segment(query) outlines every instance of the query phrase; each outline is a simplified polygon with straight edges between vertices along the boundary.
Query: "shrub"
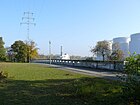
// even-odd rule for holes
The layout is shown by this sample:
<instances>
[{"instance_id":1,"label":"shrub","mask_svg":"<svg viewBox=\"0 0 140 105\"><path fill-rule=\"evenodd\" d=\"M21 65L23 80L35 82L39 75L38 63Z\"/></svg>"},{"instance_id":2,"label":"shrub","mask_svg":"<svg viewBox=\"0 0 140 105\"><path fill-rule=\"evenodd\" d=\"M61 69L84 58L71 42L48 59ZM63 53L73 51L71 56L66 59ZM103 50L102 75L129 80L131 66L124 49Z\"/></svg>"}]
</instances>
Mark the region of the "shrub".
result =
<instances>
[{"instance_id":1,"label":"shrub","mask_svg":"<svg viewBox=\"0 0 140 105\"><path fill-rule=\"evenodd\" d=\"M125 74L121 76L120 76L122 81L124 81L123 87L122 89L122 93L125 100L126 101L128 101L130 105L132 102L135 105L136 105L140 104L140 55L132 54L134 55L130 55L132 56L126 58L125 70L124 71Z\"/></svg>"},{"instance_id":2,"label":"shrub","mask_svg":"<svg viewBox=\"0 0 140 105\"><path fill-rule=\"evenodd\" d=\"M8 73L1 71L0 72L0 80L1 80L8 77Z\"/></svg>"}]
</instances>

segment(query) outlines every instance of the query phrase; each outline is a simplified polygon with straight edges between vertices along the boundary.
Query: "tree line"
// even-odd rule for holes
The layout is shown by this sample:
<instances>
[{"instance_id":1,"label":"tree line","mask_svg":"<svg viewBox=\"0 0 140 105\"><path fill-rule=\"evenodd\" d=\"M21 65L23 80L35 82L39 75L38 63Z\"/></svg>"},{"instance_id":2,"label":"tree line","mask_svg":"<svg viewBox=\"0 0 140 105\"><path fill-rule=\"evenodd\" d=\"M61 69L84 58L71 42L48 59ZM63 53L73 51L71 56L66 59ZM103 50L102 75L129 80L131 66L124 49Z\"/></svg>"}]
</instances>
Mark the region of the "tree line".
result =
<instances>
[{"instance_id":1,"label":"tree line","mask_svg":"<svg viewBox=\"0 0 140 105\"><path fill-rule=\"evenodd\" d=\"M1 36L0 39L0 61L4 61L21 62L29 62L33 59L38 57L39 56L38 52L38 48L36 47L36 43L33 41L32 40L28 41L24 41L20 40L16 41L9 47L8 48L4 48L4 44L5 44ZM119 44L117 43L115 43L111 46L113 46L111 50L110 42L109 42L105 40L103 41L98 41L95 46L91 49L91 52L94 54L94 58L96 55L96 57L98 56L102 56L104 62L104 60L123 60L125 59L124 56L123 52L120 48ZM58 54L55 58L57 57L58 59Z\"/></svg>"},{"instance_id":2,"label":"tree line","mask_svg":"<svg viewBox=\"0 0 140 105\"><path fill-rule=\"evenodd\" d=\"M36 47L36 43L33 41L32 40L26 41L19 40L14 42L10 47L4 48L4 44L5 44L1 36L0 38L0 61L4 61L19 62L29 62L33 59L37 57L38 57L38 48Z\"/></svg>"}]
</instances>

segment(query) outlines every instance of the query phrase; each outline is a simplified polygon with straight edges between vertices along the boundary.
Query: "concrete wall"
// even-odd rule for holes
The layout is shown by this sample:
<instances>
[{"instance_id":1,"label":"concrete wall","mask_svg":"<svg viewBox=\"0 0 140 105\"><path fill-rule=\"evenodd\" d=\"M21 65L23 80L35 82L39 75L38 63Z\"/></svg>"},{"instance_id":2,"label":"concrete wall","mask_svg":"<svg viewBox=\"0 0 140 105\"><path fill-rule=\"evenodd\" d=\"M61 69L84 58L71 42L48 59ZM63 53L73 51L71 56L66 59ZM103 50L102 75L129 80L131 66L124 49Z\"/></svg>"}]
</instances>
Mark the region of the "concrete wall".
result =
<instances>
[{"instance_id":1,"label":"concrete wall","mask_svg":"<svg viewBox=\"0 0 140 105\"><path fill-rule=\"evenodd\" d=\"M116 70L120 71L123 70L124 65L123 62L124 61L94 61L80 60L66 60L55 59L51 60L52 65L53 64L60 65L70 66L75 67L84 67L88 68L101 69ZM33 63L50 63L50 61L48 60L32 60Z\"/></svg>"}]
</instances>

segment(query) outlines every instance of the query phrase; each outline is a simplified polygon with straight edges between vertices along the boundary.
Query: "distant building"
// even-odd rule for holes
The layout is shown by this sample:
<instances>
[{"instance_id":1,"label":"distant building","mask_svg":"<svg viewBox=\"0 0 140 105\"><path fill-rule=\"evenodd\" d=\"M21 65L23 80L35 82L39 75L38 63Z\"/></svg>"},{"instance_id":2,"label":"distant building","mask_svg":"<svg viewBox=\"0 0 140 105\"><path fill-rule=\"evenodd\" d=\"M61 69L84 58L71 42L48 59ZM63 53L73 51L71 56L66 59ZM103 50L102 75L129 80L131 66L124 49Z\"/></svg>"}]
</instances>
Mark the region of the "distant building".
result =
<instances>
[{"instance_id":1,"label":"distant building","mask_svg":"<svg viewBox=\"0 0 140 105\"><path fill-rule=\"evenodd\" d=\"M64 55L63 52L63 46L61 46L60 51L60 58L58 59L69 60L70 60L70 56L69 55L65 53Z\"/></svg>"},{"instance_id":2,"label":"distant building","mask_svg":"<svg viewBox=\"0 0 140 105\"><path fill-rule=\"evenodd\" d=\"M61 58L59 59L70 60L70 56L69 55L65 53L65 54L59 57Z\"/></svg>"},{"instance_id":3,"label":"distant building","mask_svg":"<svg viewBox=\"0 0 140 105\"><path fill-rule=\"evenodd\" d=\"M133 34L130 36L129 49L131 50L129 50L132 55L135 51L137 53L135 54L140 54L140 33L135 33L137 34Z\"/></svg>"},{"instance_id":4,"label":"distant building","mask_svg":"<svg viewBox=\"0 0 140 105\"><path fill-rule=\"evenodd\" d=\"M118 44L118 47L121 48L119 49L123 51L124 57L125 58L129 56L129 38L125 37L116 37L118 38L113 38L113 44L116 44L114 43ZM115 47L114 49L112 45L112 50L115 50Z\"/></svg>"},{"instance_id":5,"label":"distant building","mask_svg":"<svg viewBox=\"0 0 140 105\"><path fill-rule=\"evenodd\" d=\"M124 54L124 58L128 57L129 55L129 51L131 55L132 54L136 52L136 54L140 54L140 33L137 33L130 35L130 38L126 37L121 37L113 38L112 43L110 40L110 46L112 46L112 51L116 49L115 48L114 49L112 45L116 43L119 45L120 50L122 50ZM97 54L96 56L96 60L103 60L102 56Z\"/></svg>"}]
</instances>

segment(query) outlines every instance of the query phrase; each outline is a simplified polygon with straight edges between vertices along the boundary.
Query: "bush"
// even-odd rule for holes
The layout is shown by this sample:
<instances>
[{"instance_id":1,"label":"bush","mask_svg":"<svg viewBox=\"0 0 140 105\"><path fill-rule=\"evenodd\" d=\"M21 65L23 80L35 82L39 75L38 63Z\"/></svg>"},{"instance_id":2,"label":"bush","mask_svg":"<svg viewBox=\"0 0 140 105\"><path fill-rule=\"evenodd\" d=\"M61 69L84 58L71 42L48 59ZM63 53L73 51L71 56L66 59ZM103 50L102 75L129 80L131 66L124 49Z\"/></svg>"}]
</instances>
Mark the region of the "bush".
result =
<instances>
[{"instance_id":1,"label":"bush","mask_svg":"<svg viewBox=\"0 0 140 105\"><path fill-rule=\"evenodd\" d=\"M137 105L140 104L140 55L132 54L134 55L129 56L131 57L126 58L125 71L124 70L125 75L123 75L120 77L123 82L124 80L124 82L122 90L123 98L124 96L125 101L128 101L130 105L131 104Z\"/></svg>"},{"instance_id":2,"label":"bush","mask_svg":"<svg viewBox=\"0 0 140 105\"><path fill-rule=\"evenodd\" d=\"M1 80L8 77L8 73L1 71L0 72L0 80Z\"/></svg>"}]
</instances>

